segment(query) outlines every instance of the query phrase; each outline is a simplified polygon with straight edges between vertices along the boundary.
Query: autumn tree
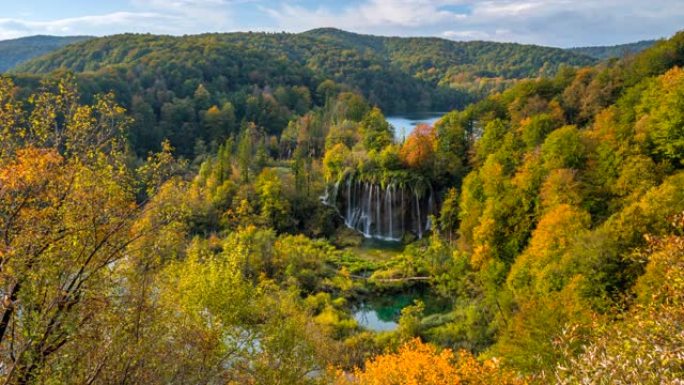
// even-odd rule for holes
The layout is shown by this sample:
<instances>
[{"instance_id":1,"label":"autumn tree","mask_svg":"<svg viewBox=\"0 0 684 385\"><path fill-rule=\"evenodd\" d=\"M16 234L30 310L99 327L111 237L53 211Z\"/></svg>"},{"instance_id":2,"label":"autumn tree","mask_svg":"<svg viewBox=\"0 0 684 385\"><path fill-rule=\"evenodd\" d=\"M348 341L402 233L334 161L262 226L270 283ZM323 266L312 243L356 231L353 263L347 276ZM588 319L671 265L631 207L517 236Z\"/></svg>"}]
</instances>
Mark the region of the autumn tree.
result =
<instances>
[{"instance_id":1,"label":"autumn tree","mask_svg":"<svg viewBox=\"0 0 684 385\"><path fill-rule=\"evenodd\" d=\"M350 155L350 149L343 143L336 143L333 147L326 151L323 161L324 171L326 180L331 181L337 181L342 174L343 171Z\"/></svg>"},{"instance_id":2,"label":"autumn tree","mask_svg":"<svg viewBox=\"0 0 684 385\"><path fill-rule=\"evenodd\" d=\"M265 262L274 245L270 233L246 227L214 245L199 238L194 239L188 247L186 259L169 264L159 277L160 296L159 307L169 311L164 321L166 345L163 349L179 360L181 366L162 367L167 370L162 373L173 383L221 382L255 384L266 383L315 384L317 379L308 375L324 369L325 359L332 358L335 346L299 306L296 294L282 291L269 280L258 282L243 267L252 260Z\"/></svg>"},{"instance_id":3,"label":"autumn tree","mask_svg":"<svg viewBox=\"0 0 684 385\"><path fill-rule=\"evenodd\" d=\"M391 128L379 108L376 107L372 109L364 116L360 126L360 132L365 148L370 151L379 151L386 146L392 143L393 138Z\"/></svg>"},{"instance_id":4,"label":"autumn tree","mask_svg":"<svg viewBox=\"0 0 684 385\"><path fill-rule=\"evenodd\" d=\"M0 341L2 366L7 369L1 374L5 383L31 383L66 364L58 353L78 341L96 320L96 316L112 299L115 278L110 270L126 258L126 247L143 235L131 231L133 223L143 210L136 202L131 172L125 165L123 131L127 124L123 109L115 104L111 95L98 96L94 105L79 105L74 81L68 77L55 84L44 84L45 90L31 97L31 113L23 112L18 101L13 100L12 83L3 79L0 96L5 102L2 121L3 149L0 157L0 223L2 230L0 269L0 284L4 300L0 318Z\"/></svg>"},{"instance_id":5,"label":"autumn tree","mask_svg":"<svg viewBox=\"0 0 684 385\"><path fill-rule=\"evenodd\" d=\"M500 368L496 361L489 360L484 362L477 361L473 356L466 352L455 353L449 349L439 350L433 346L414 339L399 348L398 352L383 354L366 361L364 369L357 368L352 374L339 374L337 384L382 385L403 385L422 384L426 385L467 384L526 384L525 380L516 376L513 372Z\"/></svg>"},{"instance_id":6,"label":"autumn tree","mask_svg":"<svg viewBox=\"0 0 684 385\"><path fill-rule=\"evenodd\" d=\"M406 166L424 172L428 171L434 166L435 158L435 148L437 137L434 128L428 125L418 125L404 143L401 148L400 153L401 159Z\"/></svg>"},{"instance_id":7,"label":"autumn tree","mask_svg":"<svg viewBox=\"0 0 684 385\"><path fill-rule=\"evenodd\" d=\"M270 226L277 229L284 230L289 227L290 205L283 195L283 188L281 179L275 170L271 168L265 168L259 175L255 182L255 186L259 199L259 205L261 218L265 225Z\"/></svg>"},{"instance_id":8,"label":"autumn tree","mask_svg":"<svg viewBox=\"0 0 684 385\"><path fill-rule=\"evenodd\" d=\"M656 157L669 160L678 166L682 166L684 147L684 115L682 111L684 107L684 71L680 67L675 67L657 79L644 94L641 104L638 109L642 116L638 126L640 130L645 130L645 134L652 147L652 152Z\"/></svg>"},{"instance_id":9,"label":"autumn tree","mask_svg":"<svg viewBox=\"0 0 684 385\"><path fill-rule=\"evenodd\" d=\"M647 261L645 272L638 280L632 291L635 300L631 307L612 323L593 322L594 333L589 342L583 346L579 355L573 354L573 345L577 343L577 325L570 325L559 341L565 355L554 371L558 384L571 384L593 381L608 383L636 383L649 384L676 383L681 377L684 360L681 353L681 347L684 343L682 328L684 316L684 239L681 232L684 227L684 213L672 216L669 234L658 236L648 236L648 245L633 257Z\"/></svg>"}]
</instances>

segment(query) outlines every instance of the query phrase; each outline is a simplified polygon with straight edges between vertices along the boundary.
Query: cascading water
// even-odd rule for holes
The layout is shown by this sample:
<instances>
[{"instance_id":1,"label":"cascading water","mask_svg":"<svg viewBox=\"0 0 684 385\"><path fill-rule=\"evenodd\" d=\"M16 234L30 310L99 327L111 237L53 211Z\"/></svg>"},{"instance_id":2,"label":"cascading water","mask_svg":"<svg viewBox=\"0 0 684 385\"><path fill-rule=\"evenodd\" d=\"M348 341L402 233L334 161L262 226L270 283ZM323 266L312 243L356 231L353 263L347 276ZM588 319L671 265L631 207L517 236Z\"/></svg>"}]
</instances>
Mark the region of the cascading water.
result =
<instances>
[{"instance_id":1,"label":"cascading water","mask_svg":"<svg viewBox=\"0 0 684 385\"><path fill-rule=\"evenodd\" d=\"M420 217L421 217L420 213L420 209L419 198L417 193L415 193L415 201L416 215L416 219L414 222L417 228L416 229L416 233L419 238L422 238L422 231Z\"/></svg>"},{"instance_id":2,"label":"cascading water","mask_svg":"<svg viewBox=\"0 0 684 385\"><path fill-rule=\"evenodd\" d=\"M394 238L393 225L393 220L392 215L393 211L392 198L392 190L393 186L389 184L386 188L385 199L385 203L387 219L386 221L388 225L388 233L390 238Z\"/></svg>"},{"instance_id":3,"label":"cascading water","mask_svg":"<svg viewBox=\"0 0 684 385\"><path fill-rule=\"evenodd\" d=\"M433 214L434 198L431 188L427 194L421 194L417 189L404 186L392 181L385 185L358 180L353 175L349 175L343 179L332 185L322 198L323 203L336 208L344 220L345 225L362 233L364 237L392 241L400 241L408 230L421 239L425 233L430 230L431 225L429 217Z\"/></svg>"}]
</instances>

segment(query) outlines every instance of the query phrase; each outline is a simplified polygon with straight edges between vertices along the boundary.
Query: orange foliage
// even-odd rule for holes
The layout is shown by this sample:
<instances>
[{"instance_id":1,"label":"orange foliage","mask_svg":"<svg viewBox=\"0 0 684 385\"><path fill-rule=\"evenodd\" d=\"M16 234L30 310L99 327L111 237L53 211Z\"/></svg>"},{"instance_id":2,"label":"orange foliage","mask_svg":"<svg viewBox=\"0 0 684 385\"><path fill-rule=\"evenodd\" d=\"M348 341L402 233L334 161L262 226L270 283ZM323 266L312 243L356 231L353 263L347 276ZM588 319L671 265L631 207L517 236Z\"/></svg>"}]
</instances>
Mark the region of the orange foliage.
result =
<instances>
[{"instance_id":1,"label":"orange foliage","mask_svg":"<svg viewBox=\"0 0 684 385\"><path fill-rule=\"evenodd\" d=\"M339 373L337 380L337 385L456 385L460 384L483 385L509 384L511 385L526 384L525 380L506 370L501 369L495 361L489 360L480 363L471 354L464 351L456 354L451 349L446 349L439 351L432 345L423 343L418 339L414 339L401 347L397 353L389 353L378 356L366 362L363 370L358 368L352 373Z\"/></svg>"},{"instance_id":2,"label":"orange foliage","mask_svg":"<svg viewBox=\"0 0 684 385\"><path fill-rule=\"evenodd\" d=\"M416 127L406 140L400 151L400 158L405 165L411 168L420 168L429 167L434 156L437 137L434 128L428 125L422 124Z\"/></svg>"},{"instance_id":3,"label":"orange foliage","mask_svg":"<svg viewBox=\"0 0 684 385\"><path fill-rule=\"evenodd\" d=\"M12 162L6 165L0 165L0 185L6 191L10 191L23 189L31 191L36 195L36 189L41 185L46 183L51 180L54 180L55 172L62 164L62 158L55 150L49 149L40 149L32 147L22 149L18 150Z\"/></svg>"}]
</instances>

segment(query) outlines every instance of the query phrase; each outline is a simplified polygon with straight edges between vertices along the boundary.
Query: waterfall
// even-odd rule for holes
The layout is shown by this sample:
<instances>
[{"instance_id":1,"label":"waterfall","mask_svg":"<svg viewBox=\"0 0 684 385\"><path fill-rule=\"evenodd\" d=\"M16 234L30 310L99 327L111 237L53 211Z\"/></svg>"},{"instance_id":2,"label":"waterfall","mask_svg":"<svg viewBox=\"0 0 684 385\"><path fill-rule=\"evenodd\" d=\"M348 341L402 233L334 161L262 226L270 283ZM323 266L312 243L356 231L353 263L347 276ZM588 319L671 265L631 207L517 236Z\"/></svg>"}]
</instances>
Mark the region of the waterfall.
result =
<instances>
[{"instance_id":1,"label":"waterfall","mask_svg":"<svg viewBox=\"0 0 684 385\"><path fill-rule=\"evenodd\" d=\"M387 216L388 230L389 239L393 238L393 222L392 213L393 215L392 208L393 207L392 200L392 185L388 184L385 195L385 211Z\"/></svg>"},{"instance_id":2,"label":"waterfall","mask_svg":"<svg viewBox=\"0 0 684 385\"><path fill-rule=\"evenodd\" d=\"M376 210L375 209L376 213L375 219L376 217L375 226L375 232L377 236L382 236L382 233L380 217L380 208L381 210L380 201L380 186L377 186L376 193L376 202L375 206Z\"/></svg>"},{"instance_id":3,"label":"waterfall","mask_svg":"<svg viewBox=\"0 0 684 385\"><path fill-rule=\"evenodd\" d=\"M371 229L371 223L372 217L371 219L372 202L373 190L374 184L367 183L367 187L368 193L367 192L368 199L367 203L368 205L365 212L365 229L364 234L365 232L366 237L372 237L370 229Z\"/></svg>"},{"instance_id":4,"label":"waterfall","mask_svg":"<svg viewBox=\"0 0 684 385\"><path fill-rule=\"evenodd\" d=\"M431 218L429 214L433 212L433 203L434 205L432 190L429 195L428 202L428 214L426 220L425 232L426 231L430 231L432 227L432 223Z\"/></svg>"},{"instance_id":5,"label":"waterfall","mask_svg":"<svg viewBox=\"0 0 684 385\"><path fill-rule=\"evenodd\" d=\"M391 241L400 241L407 232L412 232L416 237L421 238L431 229L430 217L434 212L436 206L431 188L427 194L420 195L419 189L407 185L402 181L390 180L386 183L381 184L362 180L353 174L349 174L326 189L321 201L325 204L335 208L344 221L346 226L361 233L367 238L373 238Z\"/></svg>"},{"instance_id":6,"label":"waterfall","mask_svg":"<svg viewBox=\"0 0 684 385\"><path fill-rule=\"evenodd\" d=\"M417 191L414 191L415 199L415 204L417 216L416 215L417 234L419 239L422 238L423 232L422 234L422 230L421 221L422 221L420 209L420 204L419 197Z\"/></svg>"},{"instance_id":7,"label":"waterfall","mask_svg":"<svg viewBox=\"0 0 684 385\"><path fill-rule=\"evenodd\" d=\"M404 234L405 232L405 206L404 201L405 203L404 197L405 199L404 192L404 188L401 188L401 225L402 225L401 229L401 233Z\"/></svg>"},{"instance_id":8,"label":"waterfall","mask_svg":"<svg viewBox=\"0 0 684 385\"><path fill-rule=\"evenodd\" d=\"M351 203L351 182L352 182L351 178L348 178L346 183L347 189L347 214L345 218L345 224L349 227L351 227L352 210ZM334 201L333 204L335 203Z\"/></svg>"}]
</instances>

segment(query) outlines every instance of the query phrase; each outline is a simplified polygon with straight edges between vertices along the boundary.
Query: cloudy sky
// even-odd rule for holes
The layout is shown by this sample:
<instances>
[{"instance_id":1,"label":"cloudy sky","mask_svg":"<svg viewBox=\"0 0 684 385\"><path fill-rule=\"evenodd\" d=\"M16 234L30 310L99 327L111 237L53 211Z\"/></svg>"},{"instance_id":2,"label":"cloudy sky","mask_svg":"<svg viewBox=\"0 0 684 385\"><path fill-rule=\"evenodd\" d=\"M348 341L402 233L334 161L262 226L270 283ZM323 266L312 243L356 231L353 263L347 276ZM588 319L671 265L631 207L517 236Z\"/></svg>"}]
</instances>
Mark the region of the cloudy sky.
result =
<instances>
[{"instance_id":1,"label":"cloudy sky","mask_svg":"<svg viewBox=\"0 0 684 385\"><path fill-rule=\"evenodd\" d=\"M684 27L684 0L390 0L99 0L0 0L0 40L38 34L65 35L105 35L126 32L147 32L179 35L205 32L254 31L278 31L299 32L318 27L335 27L356 32L400 36L435 36L458 40L480 40L511 41L563 47L616 44L669 36Z\"/></svg>"}]
</instances>

